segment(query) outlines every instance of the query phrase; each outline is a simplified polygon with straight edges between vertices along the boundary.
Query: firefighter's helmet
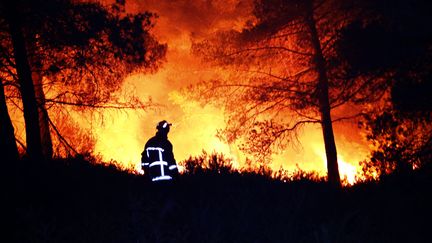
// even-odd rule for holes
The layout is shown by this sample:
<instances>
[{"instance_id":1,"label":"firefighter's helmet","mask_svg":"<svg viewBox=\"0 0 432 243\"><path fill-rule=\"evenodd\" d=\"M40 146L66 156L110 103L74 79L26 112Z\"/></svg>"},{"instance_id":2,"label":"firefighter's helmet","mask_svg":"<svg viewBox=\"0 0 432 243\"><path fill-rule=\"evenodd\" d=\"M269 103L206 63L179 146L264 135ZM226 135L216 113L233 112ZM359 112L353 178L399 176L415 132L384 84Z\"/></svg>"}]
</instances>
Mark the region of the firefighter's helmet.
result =
<instances>
[{"instance_id":1,"label":"firefighter's helmet","mask_svg":"<svg viewBox=\"0 0 432 243\"><path fill-rule=\"evenodd\" d=\"M156 129L160 131L162 130L166 131L170 129L168 128L173 125L172 124L167 122L168 121L164 120L162 121L161 121L157 124Z\"/></svg>"}]
</instances>

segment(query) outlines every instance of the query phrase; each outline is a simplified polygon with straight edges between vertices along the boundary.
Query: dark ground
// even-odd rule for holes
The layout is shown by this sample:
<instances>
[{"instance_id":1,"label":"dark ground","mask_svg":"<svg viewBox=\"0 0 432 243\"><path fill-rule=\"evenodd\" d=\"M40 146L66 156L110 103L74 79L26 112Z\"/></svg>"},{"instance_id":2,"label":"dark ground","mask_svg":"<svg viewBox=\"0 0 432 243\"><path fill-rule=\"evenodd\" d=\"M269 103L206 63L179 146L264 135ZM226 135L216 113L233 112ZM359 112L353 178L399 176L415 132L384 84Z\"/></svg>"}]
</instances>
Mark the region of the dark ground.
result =
<instances>
[{"instance_id":1,"label":"dark ground","mask_svg":"<svg viewBox=\"0 0 432 243\"><path fill-rule=\"evenodd\" d=\"M328 187L325 183L302 180L286 183L275 181L263 176L249 174L205 172L181 177L179 182L170 188L151 187L142 177L118 171L113 167L93 165L81 160L74 159L43 162L21 161L14 162L14 189L10 196L14 207L13 242L363 242L432 242L432 170L427 168L403 175L391 175L378 183L372 182L358 185L338 191Z\"/></svg>"}]
</instances>

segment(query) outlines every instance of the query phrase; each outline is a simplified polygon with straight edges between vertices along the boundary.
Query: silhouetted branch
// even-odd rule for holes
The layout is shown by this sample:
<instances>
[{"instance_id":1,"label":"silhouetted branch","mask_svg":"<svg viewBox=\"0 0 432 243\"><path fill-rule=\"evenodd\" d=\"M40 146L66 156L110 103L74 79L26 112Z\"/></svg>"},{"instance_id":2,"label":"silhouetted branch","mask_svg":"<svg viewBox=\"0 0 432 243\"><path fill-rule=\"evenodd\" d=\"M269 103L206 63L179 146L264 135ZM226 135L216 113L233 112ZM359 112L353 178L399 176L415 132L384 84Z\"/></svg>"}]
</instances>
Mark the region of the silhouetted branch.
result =
<instances>
[{"instance_id":1,"label":"silhouetted branch","mask_svg":"<svg viewBox=\"0 0 432 243\"><path fill-rule=\"evenodd\" d=\"M285 51L305 56L313 56L313 54L309 53L307 53L295 50L282 46L263 46L265 47L248 48L242 49L238 51L226 54L224 56L230 57L231 56L239 55L240 54L249 52L253 51L272 50L278 50Z\"/></svg>"},{"instance_id":2,"label":"silhouetted branch","mask_svg":"<svg viewBox=\"0 0 432 243\"><path fill-rule=\"evenodd\" d=\"M15 141L22 147L25 152L27 149L26 144L25 146L24 142L22 142L16 135L15 137Z\"/></svg>"},{"instance_id":3,"label":"silhouetted branch","mask_svg":"<svg viewBox=\"0 0 432 243\"><path fill-rule=\"evenodd\" d=\"M122 104L121 103L110 105L99 105L95 104L79 103L63 101L54 100L50 99L46 99L47 103L54 103L64 105L80 107L85 107L99 109L148 109L149 107L154 105L155 104L150 105L150 104L145 105L145 104L138 105L132 104L126 104L128 103Z\"/></svg>"},{"instance_id":4,"label":"silhouetted branch","mask_svg":"<svg viewBox=\"0 0 432 243\"><path fill-rule=\"evenodd\" d=\"M60 133L57 128L49 117L48 115L48 121L51 126L54 130L56 134L59 138L61 142L65 145L72 151L77 155L81 154L75 150L69 143Z\"/></svg>"},{"instance_id":5,"label":"silhouetted branch","mask_svg":"<svg viewBox=\"0 0 432 243\"><path fill-rule=\"evenodd\" d=\"M360 112L360 113L350 116L342 117L335 119L332 120L332 122L337 122L345 120L349 120L360 117L364 116L367 113Z\"/></svg>"},{"instance_id":6,"label":"silhouetted branch","mask_svg":"<svg viewBox=\"0 0 432 243\"><path fill-rule=\"evenodd\" d=\"M295 84L298 84L298 78L307 73L308 72L314 70L311 68L307 68L305 69L300 71L295 74L288 77L284 77L276 75L270 72L266 72L258 70L240 70L240 71L248 73L252 73L265 75L270 77L273 78L283 81ZM305 83L301 83L307 86L313 86L313 85Z\"/></svg>"}]
</instances>

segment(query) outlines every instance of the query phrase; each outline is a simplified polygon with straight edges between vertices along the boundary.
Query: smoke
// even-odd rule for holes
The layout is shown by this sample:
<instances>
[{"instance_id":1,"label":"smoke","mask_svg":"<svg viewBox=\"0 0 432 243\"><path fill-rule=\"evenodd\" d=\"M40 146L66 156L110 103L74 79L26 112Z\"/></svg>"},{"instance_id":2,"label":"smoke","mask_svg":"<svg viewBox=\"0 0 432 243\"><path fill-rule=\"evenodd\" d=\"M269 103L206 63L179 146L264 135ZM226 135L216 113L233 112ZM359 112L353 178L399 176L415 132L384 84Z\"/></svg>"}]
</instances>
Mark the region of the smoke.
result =
<instances>
[{"instance_id":1,"label":"smoke","mask_svg":"<svg viewBox=\"0 0 432 243\"><path fill-rule=\"evenodd\" d=\"M148 10L157 14L159 17L155 32L162 41L167 40L172 44L186 33L192 38L204 38L216 31L224 29L236 27L241 29L246 19L250 17L252 6L252 0L161 0L136 0L127 5L127 11L139 11Z\"/></svg>"}]
</instances>

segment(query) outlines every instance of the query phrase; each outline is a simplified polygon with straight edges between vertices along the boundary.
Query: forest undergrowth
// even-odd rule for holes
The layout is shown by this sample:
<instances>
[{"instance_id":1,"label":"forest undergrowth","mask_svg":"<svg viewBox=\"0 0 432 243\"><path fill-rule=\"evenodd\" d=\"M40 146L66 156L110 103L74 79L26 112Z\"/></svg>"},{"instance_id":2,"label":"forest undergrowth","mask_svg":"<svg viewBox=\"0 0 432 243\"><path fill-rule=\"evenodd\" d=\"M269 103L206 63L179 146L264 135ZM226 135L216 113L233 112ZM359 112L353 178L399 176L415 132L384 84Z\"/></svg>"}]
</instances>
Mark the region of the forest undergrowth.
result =
<instances>
[{"instance_id":1,"label":"forest undergrowth","mask_svg":"<svg viewBox=\"0 0 432 243\"><path fill-rule=\"evenodd\" d=\"M14 242L427 242L431 240L430 231L432 212L431 206L432 170L428 167L405 174L390 175L378 181L371 181L340 189L330 188L325 181L314 177L300 176L286 182L261 173L239 173L220 161L215 160L219 165L196 167L200 162L209 164L213 162L191 157L190 165L175 184L168 186L155 186L145 180L144 176L118 170L115 166L93 163L83 159L59 159L45 162L23 160L11 162L14 168L13 191L6 197L12 199L14 207ZM10 178L9 172L5 172L5 178Z\"/></svg>"}]
</instances>

